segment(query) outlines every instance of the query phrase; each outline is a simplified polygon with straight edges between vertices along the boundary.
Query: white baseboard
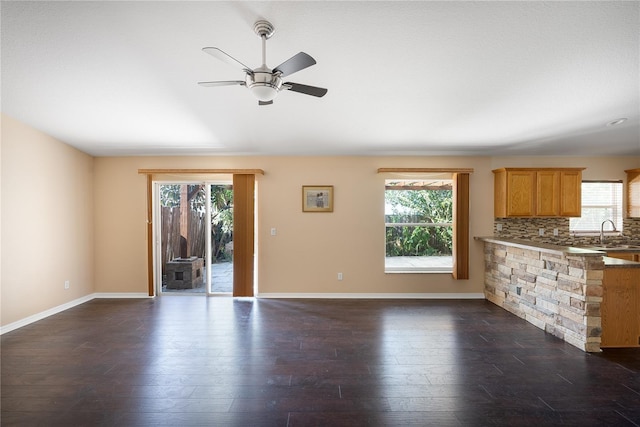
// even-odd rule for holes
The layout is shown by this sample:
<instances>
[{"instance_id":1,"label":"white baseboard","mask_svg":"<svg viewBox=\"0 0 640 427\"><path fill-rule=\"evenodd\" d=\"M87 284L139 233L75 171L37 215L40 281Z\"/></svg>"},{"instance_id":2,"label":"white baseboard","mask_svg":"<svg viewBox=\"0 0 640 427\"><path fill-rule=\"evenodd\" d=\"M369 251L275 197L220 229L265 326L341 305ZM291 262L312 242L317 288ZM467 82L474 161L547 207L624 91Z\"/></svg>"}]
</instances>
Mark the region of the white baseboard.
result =
<instances>
[{"instance_id":1,"label":"white baseboard","mask_svg":"<svg viewBox=\"0 0 640 427\"><path fill-rule=\"evenodd\" d=\"M484 293L377 293L373 294L365 293L260 293L255 297L260 298L303 299L485 299Z\"/></svg>"},{"instance_id":2,"label":"white baseboard","mask_svg":"<svg viewBox=\"0 0 640 427\"><path fill-rule=\"evenodd\" d=\"M38 321L50 316L64 311L97 298L151 298L145 293L93 293L58 306L49 309L1 327L0 328L0 335L4 334Z\"/></svg>"},{"instance_id":3,"label":"white baseboard","mask_svg":"<svg viewBox=\"0 0 640 427\"><path fill-rule=\"evenodd\" d=\"M43 319L89 301L95 297L91 294L77 299L30 316L12 323L5 325L0 328L0 335L14 330Z\"/></svg>"},{"instance_id":4,"label":"white baseboard","mask_svg":"<svg viewBox=\"0 0 640 427\"><path fill-rule=\"evenodd\" d=\"M94 298L155 298L152 296L150 296L146 293L95 293L93 294Z\"/></svg>"}]
</instances>

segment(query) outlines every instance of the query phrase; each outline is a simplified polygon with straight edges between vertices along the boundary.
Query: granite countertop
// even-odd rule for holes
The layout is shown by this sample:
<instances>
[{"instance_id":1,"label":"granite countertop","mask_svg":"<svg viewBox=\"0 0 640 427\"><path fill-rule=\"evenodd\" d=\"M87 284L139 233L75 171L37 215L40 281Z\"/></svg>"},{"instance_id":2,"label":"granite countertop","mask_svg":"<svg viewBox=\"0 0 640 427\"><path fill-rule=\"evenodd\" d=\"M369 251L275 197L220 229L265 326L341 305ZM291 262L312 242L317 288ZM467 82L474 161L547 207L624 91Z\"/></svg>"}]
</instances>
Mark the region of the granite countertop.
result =
<instances>
[{"instance_id":1,"label":"granite countertop","mask_svg":"<svg viewBox=\"0 0 640 427\"><path fill-rule=\"evenodd\" d=\"M473 239L487 242L500 244L527 249L534 248L543 252L558 254L565 254L585 256L603 256L604 254L602 250L598 250L587 248L583 248L568 246L563 246L517 239L508 239L491 236L480 236Z\"/></svg>"},{"instance_id":2,"label":"granite countertop","mask_svg":"<svg viewBox=\"0 0 640 427\"><path fill-rule=\"evenodd\" d=\"M509 239L499 238L492 236L474 237L475 240L506 245L526 249L531 249L533 248L542 252L570 255L591 256L598 256L602 257L606 268L640 268L640 262L625 260L606 256L605 250L600 248L563 246L516 239Z\"/></svg>"}]
</instances>

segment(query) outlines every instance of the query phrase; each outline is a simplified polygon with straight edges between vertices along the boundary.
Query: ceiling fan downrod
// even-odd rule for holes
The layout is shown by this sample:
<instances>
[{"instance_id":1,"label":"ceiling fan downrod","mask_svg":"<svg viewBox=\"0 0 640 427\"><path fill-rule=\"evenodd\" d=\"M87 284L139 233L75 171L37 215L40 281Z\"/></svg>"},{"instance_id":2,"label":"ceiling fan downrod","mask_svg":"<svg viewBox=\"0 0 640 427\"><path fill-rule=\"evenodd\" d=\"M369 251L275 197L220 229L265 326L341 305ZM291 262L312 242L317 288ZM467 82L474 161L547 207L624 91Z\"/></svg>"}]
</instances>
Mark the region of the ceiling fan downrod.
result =
<instances>
[{"instance_id":1,"label":"ceiling fan downrod","mask_svg":"<svg viewBox=\"0 0 640 427\"><path fill-rule=\"evenodd\" d=\"M262 41L262 66L267 69L266 62L266 40L270 38L274 33L275 29L271 23L265 20L258 20L254 25L254 32L260 37Z\"/></svg>"}]
</instances>

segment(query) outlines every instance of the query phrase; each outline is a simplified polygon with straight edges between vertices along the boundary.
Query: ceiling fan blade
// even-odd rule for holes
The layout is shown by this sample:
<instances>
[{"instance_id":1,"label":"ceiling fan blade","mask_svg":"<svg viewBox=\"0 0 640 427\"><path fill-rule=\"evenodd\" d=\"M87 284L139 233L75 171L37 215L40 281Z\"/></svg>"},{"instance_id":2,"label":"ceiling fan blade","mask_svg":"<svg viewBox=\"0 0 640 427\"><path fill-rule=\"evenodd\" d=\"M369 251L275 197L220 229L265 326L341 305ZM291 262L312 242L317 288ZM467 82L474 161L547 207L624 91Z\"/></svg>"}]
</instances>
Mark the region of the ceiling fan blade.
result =
<instances>
[{"instance_id":1,"label":"ceiling fan blade","mask_svg":"<svg viewBox=\"0 0 640 427\"><path fill-rule=\"evenodd\" d=\"M274 68L273 73L279 72L282 77L292 74L315 64L317 63L311 56L303 52L299 52L299 53L295 55L281 64Z\"/></svg>"},{"instance_id":2,"label":"ceiling fan blade","mask_svg":"<svg viewBox=\"0 0 640 427\"><path fill-rule=\"evenodd\" d=\"M242 85L240 86L246 85L245 81L214 81L210 82L198 82L199 85L207 87L229 86L236 85Z\"/></svg>"},{"instance_id":3,"label":"ceiling fan blade","mask_svg":"<svg viewBox=\"0 0 640 427\"><path fill-rule=\"evenodd\" d=\"M305 85L291 82L286 82L282 86L292 91L318 97L323 97L328 91L328 89L312 86Z\"/></svg>"},{"instance_id":4,"label":"ceiling fan blade","mask_svg":"<svg viewBox=\"0 0 640 427\"><path fill-rule=\"evenodd\" d=\"M254 74L253 73L252 69L233 57L221 50L215 47L204 47L202 50L207 53L216 58L232 66L241 68L246 72L250 74Z\"/></svg>"},{"instance_id":5,"label":"ceiling fan blade","mask_svg":"<svg viewBox=\"0 0 640 427\"><path fill-rule=\"evenodd\" d=\"M267 105L271 105L273 104L273 100L269 101L258 101L258 105L260 106Z\"/></svg>"}]
</instances>

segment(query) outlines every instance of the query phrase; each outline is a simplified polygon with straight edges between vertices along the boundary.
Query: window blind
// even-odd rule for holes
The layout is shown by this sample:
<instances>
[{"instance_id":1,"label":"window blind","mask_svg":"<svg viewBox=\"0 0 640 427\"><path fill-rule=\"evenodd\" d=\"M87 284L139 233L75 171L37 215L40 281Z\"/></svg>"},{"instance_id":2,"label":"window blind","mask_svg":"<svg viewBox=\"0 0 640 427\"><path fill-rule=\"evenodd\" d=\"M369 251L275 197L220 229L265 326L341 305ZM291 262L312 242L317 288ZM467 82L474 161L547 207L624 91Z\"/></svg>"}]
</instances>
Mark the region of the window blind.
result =
<instances>
[{"instance_id":1,"label":"window blind","mask_svg":"<svg viewBox=\"0 0 640 427\"><path fill-rule=\"evenodd\" d=\"M583 181L581 186L582 192L582 213L580 217L570 219L570 231L575 232L600 232L603 221L612 220L615 224L616 230L622 231L623 208L622 204L623 192L623 185L622 181ZM605 224L605 231L612 231L611 224Z\"/></svg>"}]
</instances>

